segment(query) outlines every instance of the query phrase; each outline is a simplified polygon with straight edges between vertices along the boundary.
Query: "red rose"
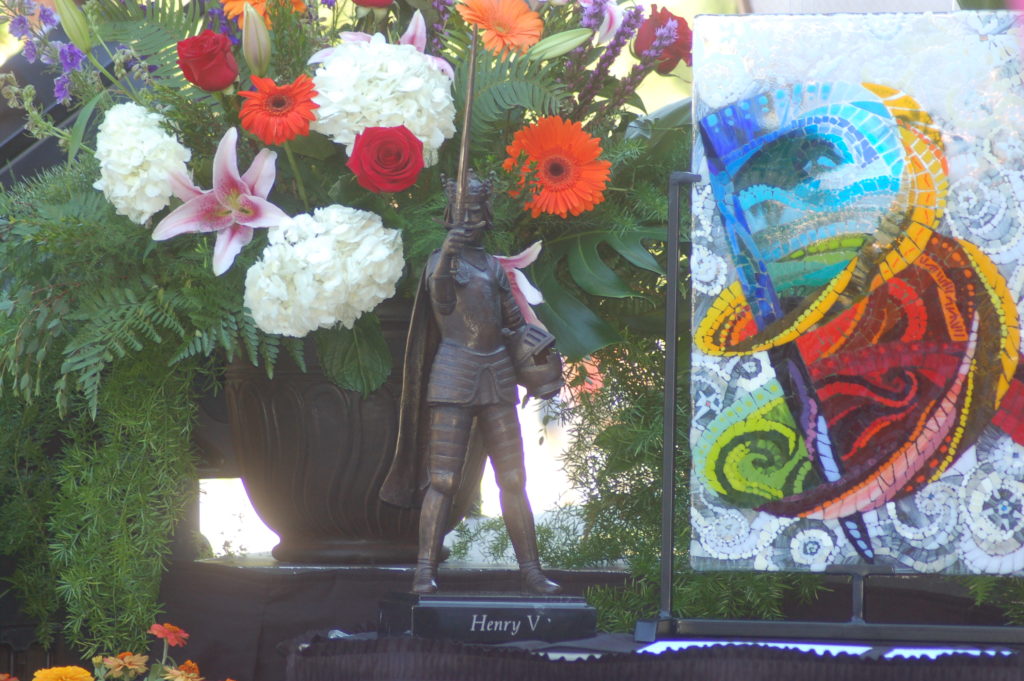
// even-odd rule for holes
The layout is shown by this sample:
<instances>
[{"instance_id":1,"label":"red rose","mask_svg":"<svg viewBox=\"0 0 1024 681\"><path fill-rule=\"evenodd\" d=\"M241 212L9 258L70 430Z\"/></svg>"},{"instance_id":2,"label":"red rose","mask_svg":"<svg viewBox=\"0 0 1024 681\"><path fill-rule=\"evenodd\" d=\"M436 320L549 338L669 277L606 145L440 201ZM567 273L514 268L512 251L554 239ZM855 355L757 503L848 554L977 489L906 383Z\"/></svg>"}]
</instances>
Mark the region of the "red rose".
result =
<instances>
[{"instance_id":1,"label":"red rose","mask_svg":"<svg viewBox=\"0 0 1024 681\"><path fill-rule=\"evenodd\" d=\"M646 52L650 51L655 42L658 29L663 28L671 19L676 21L676 40L662 49L660 55L655 55L658 62L656 69L662 75L670 73L678 64L681 59L688 65L692 65L692 32L685 19L674 14L664 8L658 9L657 5L651 5L651 15L641 25L637 32L634 42L633 48L635 55L639 58Z\"/></svg>"},{"instance_id":2,"label":"red rose","mask_svg":"<svg viewBox=\"0 0 1024 681\"><path fill-rule=\"evenodd\" d=\"M223 90L234 82L238 74L238 66L233 54L231 42L226 35L215 33L207 28L200 35L177 42L178 64L187 80L205 91L212 92Z\"/></svg>"},{"instance_id":3,"label":"red rose","mask_svg":"<svg viewBox=\"0 0 1024 681\"><path fill-rule=\"evenodd\" d=\"M395 127L368 127L355 137L350 157L346 165L355 175L360 186L374 192L391 192L404 190L414 184L424 166L423 157L423 143L403 125Z\"/></svg>"},{"instance_id":4,"label":"red rose","mask_svg":"<svg viewBox=\"0 0 1024 681\"><path fill-rule=\"evenodd\" d=\"M392 4L393 0L352 0L355 5L366 8L386 8Z\"/></svg>"}]
</instances>

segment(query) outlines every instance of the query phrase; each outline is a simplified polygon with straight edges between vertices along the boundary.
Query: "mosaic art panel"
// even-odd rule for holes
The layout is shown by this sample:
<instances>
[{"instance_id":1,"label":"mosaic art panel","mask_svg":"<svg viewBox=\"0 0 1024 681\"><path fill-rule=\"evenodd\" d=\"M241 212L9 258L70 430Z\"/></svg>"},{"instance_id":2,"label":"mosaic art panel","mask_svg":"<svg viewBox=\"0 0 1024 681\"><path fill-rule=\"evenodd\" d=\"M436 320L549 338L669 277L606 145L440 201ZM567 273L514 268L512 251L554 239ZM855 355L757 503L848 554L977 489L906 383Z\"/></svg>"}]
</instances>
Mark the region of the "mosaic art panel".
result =
<instances>
[{"instance_id":1,"label":"mosaic art panel","mask_svg":"<svg viewBox=\"0 0 1024 681\"><path fill-rule=\"evenodd\" d=\"M1024 307L1024 18L1005 12L937 14L701 16L694 24L694 170L704 178L694 189L692 277L694 336L692 383L691 560L695 569L820 570L865 563L902 572L1024 574L1024 375L1020 323Z\"/></svg>"}]
</instances>

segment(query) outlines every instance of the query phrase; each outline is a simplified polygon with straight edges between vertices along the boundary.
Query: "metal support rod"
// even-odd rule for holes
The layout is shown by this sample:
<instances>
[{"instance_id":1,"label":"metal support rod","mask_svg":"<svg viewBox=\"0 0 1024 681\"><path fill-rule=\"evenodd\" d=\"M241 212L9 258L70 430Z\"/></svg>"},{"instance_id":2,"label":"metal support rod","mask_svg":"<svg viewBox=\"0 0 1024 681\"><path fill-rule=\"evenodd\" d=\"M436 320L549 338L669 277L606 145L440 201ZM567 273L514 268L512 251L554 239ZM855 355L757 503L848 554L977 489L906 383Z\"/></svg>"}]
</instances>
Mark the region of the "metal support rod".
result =
<instances>
[{"instance_id":1,"label":"metal support rod","mask_svg":"<svg viewBox=\"0 0 1024 681\"><path fill-rule=\"evenodd\" d=\"M851 586L851 595L852 599L851 608L851 622L858 623L864 623L864 612L865 586L866 574L855 574L852 575Z\"/></svg>"},{"instance_id":2,"label":"metal support rod","mask_svg":"<svg viewBox=\"0 0 1024 681\"><path fill-rule=\"evenodd\" d=\"M681 187L699 181L701 176L688 172L676 171L669 174L668 194L669 202L668 209L667 274L665 352L663 454L662 477L662 502L660 602L660 618L672 618L672 587L674 568L674 513L676 434L676 411L679 277L680 245L680 195Z\"/></svg>"}]
</instances>

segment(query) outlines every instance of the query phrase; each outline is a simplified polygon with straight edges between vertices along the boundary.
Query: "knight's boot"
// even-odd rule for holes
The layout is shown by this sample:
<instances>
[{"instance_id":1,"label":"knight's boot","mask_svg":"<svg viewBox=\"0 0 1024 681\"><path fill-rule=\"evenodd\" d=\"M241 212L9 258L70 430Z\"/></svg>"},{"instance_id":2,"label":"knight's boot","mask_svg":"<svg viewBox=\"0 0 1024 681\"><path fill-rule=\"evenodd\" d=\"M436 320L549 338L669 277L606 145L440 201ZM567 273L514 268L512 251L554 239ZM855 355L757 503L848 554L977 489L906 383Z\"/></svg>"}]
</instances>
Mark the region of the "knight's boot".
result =
<instances>
[{"instance_id":1,"label":"knight's boot","mask_svg":"<svg viewBox=\"0 0 1024 681\"><path fill-rule=\"evenodd\" d=\"M431 594L438 591L437 570L441 557L444 529L451 506L451 498L431 486L427 491L421 509L419 532L419 552L412 585L412 592L419 594Z\"/></svg>"},{"instance_id":2,"label":"knight's boot","mask_svg":"<svg viewBox=\"0 0 1024 681\"><path fill-rule=\"evenodd\" d=\"M437 592L438 588L436 580L437 562L426 559L419 559L414 573L414 577L412 587L413 592L419 594L431 594Z\"/></svg>"},{"instance_id":3,"label":"knight's boot","mask_svg":"<svg viewBox=\"0 0 1024 681\"><path fill-rule=\"evenodd\" d=\"M520 481L522 474L521 470L511 469L511 471L500 476L516 482L511 491L503 490L501 494L502 512L516 558L519 562L519 572L522 577L522 589L524 593L535 594L542 596L551 596L561 592L562 588L544 576L541 567L540 555L537 550L537 530L534 525L534 515L529 509L529 503Z\"/></svg>"},{"instance_id":4,"label":"knight's boot","mask_svg":"<svg viewBox=\"0 0 1024 681\"><path fill-rule=\"evenodd\" d=\"M526 562L520 563L520 570L522 578L523 590L525 592L540 595L555 595L561 593L562 590L559 584L547 578L540 569L540 565L538 560L532 560Z\"/></svg>"}]
</instances>

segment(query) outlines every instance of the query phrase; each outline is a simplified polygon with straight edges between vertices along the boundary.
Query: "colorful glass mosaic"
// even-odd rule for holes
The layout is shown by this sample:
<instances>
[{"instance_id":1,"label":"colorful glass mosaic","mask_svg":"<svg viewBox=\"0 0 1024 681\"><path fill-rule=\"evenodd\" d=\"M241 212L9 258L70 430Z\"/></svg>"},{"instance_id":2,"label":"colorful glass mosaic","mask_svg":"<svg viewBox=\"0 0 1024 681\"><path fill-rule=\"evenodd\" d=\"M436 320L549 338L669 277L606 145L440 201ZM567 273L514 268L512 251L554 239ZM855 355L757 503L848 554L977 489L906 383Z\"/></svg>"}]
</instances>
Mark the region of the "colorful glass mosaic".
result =
<instances>
[{"instance_id":1,"label":"colorful glass mosaic","mask_svg":"<svg viewBox=\"0 0 1024 681\"><path fill-rule=\"evenodd\" d=\"M692 563L696 569L822 570L861 563L907 572L1024 574L1024 366L1020 326L1024 301L1024 18L1007 11L959 14L786 16L702 16L694 22L695 169L704 179L694 188L693 273L694 306L691 445Z\"/></svg>"}]
</instances>

